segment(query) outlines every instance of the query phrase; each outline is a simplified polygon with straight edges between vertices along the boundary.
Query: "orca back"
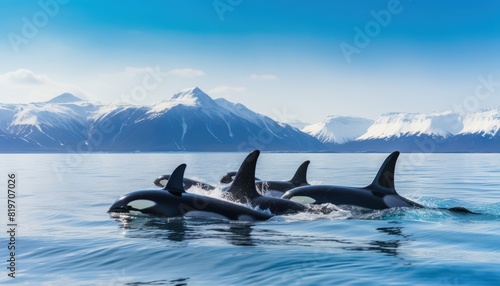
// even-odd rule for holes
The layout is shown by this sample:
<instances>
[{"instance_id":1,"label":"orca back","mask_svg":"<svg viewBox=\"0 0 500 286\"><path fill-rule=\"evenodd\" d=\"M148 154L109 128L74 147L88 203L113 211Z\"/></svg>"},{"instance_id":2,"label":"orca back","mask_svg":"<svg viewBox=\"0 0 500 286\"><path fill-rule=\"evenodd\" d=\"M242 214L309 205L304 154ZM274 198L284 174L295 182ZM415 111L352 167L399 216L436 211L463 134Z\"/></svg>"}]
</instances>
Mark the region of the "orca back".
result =
<instances>
[{"instance_id":1,"label":"orca back","mask_svg":"<svg viewBox=\"0 0 500 286\"><path fill-rule=\"evenodd\" d=\"M248 155L243 162L240 167L235 177L233 182L230 187L225 191L230 194L231 194L233 199L237 201L246 202L247 199L252 199L261 196L257 191L255 183L255 172L256 168L257 160L260 154L260 150L255 150Z\"/></svg>"},{"instance_id":2,"label":"orca back","mask_svg":"<svg viewBox=\"0 0 500 286\"><path fill-rule=\"evenodd\" d=\"M367 188L375 190L382 190L386 193L393 194L397 194L395 187L394 180L395 168L398 157L400 153L399 151L395 151L388 156L381 166L378 172L373 181Z\"/></svg>"},{"instance_id":3,"label":"orca back","mask_svg":"<svg viewBox=\"0 0 500 286\"><path fill-rule=\"evenodd\" d=\"M171 193L179 196L183 193L185 193L183 178L184 180L184 173L186 168L186 164L181 164L173 171L164 189L165 190L171 192Z\"/></svg>"},{"instance_id":4,"label":"orca back","mask_svg":"<svg viewBox=\"0 0 500 286\"><path fill-rule=\"evenodd\" d=\"M300 165L296 171L293 177L289 182L295 185L296 186L309 185L309 183L307 181L307 172L310 162L311 161L307 160Z\"/></svg>"}]
</instances>

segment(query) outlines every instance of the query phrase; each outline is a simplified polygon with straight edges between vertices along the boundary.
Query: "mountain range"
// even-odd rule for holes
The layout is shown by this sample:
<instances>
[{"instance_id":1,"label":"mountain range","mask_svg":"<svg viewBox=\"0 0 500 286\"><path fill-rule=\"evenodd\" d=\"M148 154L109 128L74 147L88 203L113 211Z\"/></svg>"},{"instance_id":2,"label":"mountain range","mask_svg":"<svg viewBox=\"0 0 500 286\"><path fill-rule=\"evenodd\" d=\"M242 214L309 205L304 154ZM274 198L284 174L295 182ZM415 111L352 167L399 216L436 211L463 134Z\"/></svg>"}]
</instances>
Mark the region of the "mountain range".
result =
<instances>
[{"instance_id":1,"label":"mountain range","mask_svg":"<svg viewBox=\"0 0 500 286\"><path fill-rule=\"evenodd\" d=\"M254 112L240 104L235 104L223 99L214 100L197 87L178 92L172 98L150 106L97 104L82 100L70 94L63 94L49 101L25 104L0 104L0 152L20 152L43 151L49 152L68 151L73 152L106 151L127 152L134 151L244 151L256 149L272 151L293 151L321 150L322 144L316 138L286 124L279 123L266 116Z\"/></svg>"},{"instance_id":2,"label":"mountain range","mask_svg":"<svg viewBox=\"0 0 500 286\"><path fill-rule=\"evenodd\" d=\"M422 152L426 153L439 152L500 152L500 107L468 113L455 113L449 112L425 114L419 113L389 113L381 116L371 124L361 118L347 118L351 123L345 125L346 119L342 117L329 117L321 124L307 126L301 130L316 137L327 145L327 150L342 152L390 152L396 150L407 152Z\"/></svg>"},{"instance_id":3,"label":"mountain range","mask_svg":"<svg viewBox=\"0 0 500 286\"><path fill-rule=\"evenodd\" d=\"M500 152L500 108L468 113L436 113L432 114L406 113L391 113L383 115L375 121L358 117L330 116L322 122L306 126L300 129L276 121L264 115L257 113L238 103L233 103L222 98L214 99L196 87L179 91L170 99L151 105L144 106L125 104L102 104L85 101L69 93L62 94L49 101L24 104L0 104L0 152L142 152L165 151L246 151L256 149L267 151L356 152L387 152L398 150L405 152Z\"/></svg>"}]
</instances>

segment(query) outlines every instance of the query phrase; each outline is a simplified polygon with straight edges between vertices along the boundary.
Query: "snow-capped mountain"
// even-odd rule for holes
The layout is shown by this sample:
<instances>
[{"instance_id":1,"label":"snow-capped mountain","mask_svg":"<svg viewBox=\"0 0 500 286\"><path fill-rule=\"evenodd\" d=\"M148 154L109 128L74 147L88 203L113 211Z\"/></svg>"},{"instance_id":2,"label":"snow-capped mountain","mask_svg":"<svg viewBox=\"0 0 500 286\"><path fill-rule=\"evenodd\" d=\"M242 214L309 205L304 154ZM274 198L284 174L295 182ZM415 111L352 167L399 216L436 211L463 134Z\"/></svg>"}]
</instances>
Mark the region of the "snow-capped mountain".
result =
<instances>
[{"instance_id":1,"label":"snow-capped mountain","mask_svg":"<svg viewBox=\"0 0 500 286\"><path fill-rule=\"evenodd\" d=\"M47 102L24 104L14 104L0 105L0 130L2 131L0 135L0 151L9 150L29 151L30 150L43 150L47 151L61 148L61 146L68 146L86 140L89 126L87 115L95 109L95 106L76 97L70 94L63 94ZM24 142L18 146L19 142ZM11 144L7 142L16 142Z\"/></svg>"},{"instance_id":2,"label":"snow-capped mountain","mask_svg":"<svg viewBox=\"0 0 500 286\"><path fill-rule=\"evenodd\" d=\"M480 135L486 137L494 137L499 136L500 124L500 108L493 108L495 109L483 110L475 113L465 114L462 119L463 127L459 133L460 135L475 134Z\"/></svg>"},{"instance_id":3,"label":"snow-capped mountain","mask_svg":"<svg viewBox=\"0 0 500 286\"><path fill-rule=\"evenodd\" d=\"M355 117L330 116L322 122L306 126L302 131L313 136L323 143L326 150L340 152L388 152L399 150L405 152L500 152L500 107L471 113L457 113L447 112L426 114L418 113L392 113L384 114L375 121L363 118Z\"/></svg>"},{"instance_id":4,"label":"snow-capped mountain","mask_svg":"<svg viewBox=\"0 0 500 286\"><path fill-rule=\"evenodd\" d=\"M500 152L500 110L496 109L484 110L472 113L455 113L449 112L425 114L415 113L391 113L383 115L379 118L368 128L367 132L356 139L345 144L340 148L344 151L377 151L384 152L394 150L410 152Z\"/></svg>"},{"instance_id":5,"label":"snow-capped mountain","mask_svg":"<svg viewBox=\"0 0 500 286\"><path fill-rule=\"evenodd\" d=\"M496 137L500 128L500 109L496 109L484 110L473 113L453 113L449 112L428 114L410 113L392 113L383 115L370 126L365 134L356 139L359 141L363 140L382 139L417 136L430 136L447 138L458 135L475 134L487 137Z\"/></svg>"},{"instance_id":6,"label":"snow-capped mountain","mask_svg":"<svg viewBox=\"0 0 500 286\"><path fill-rule=\"evenodd\" d=\"M198 88L193 88L180 91L170 99L151 106L133 107L127 106L111 109L107 108L97 115L91 134L100 130L111 123L117 131L103 136L103 145L114 150L135 150L150 151L173 150L195 150L199 151L210 150L232 151L256 149L271 150L308 150L321 148L321 143L314 138L302 133L287 125L282 125L265 116L254 112L240 104L235 104L222 99L214 100Z\"/></svg>"},{"instance_id":7,"label":"snow-capped mountain","mask_svg":"<svg viewBox=\"0 0 500 286\"><path fill-rule=\"evenodd\" d=\"M356 139L358 140L380 139L384 138L420 135L448 137L459 133L463 128L461 115L448 112L444 113L425 114L409 113L391 113L383 115L374 122L372 126L370 126L366 133Z\"/></svg>"},{"instance_id":8,"label":"snow-capped mountain","mask_svg":"<svg viewBox=\"0 0 500 286\"><path fill-rule=\"evenodd\" d=\"M302 131L315 137L323 143L329 143L342 144L354 140L367 132L368 128L372 125L373 121L369 119L358 117L332 116L328 116L324 121L304 127Z\"/></svg>"},{"instance_id":9,"label":"snow-capped mountain","mask_svg":"<svg viewBox=\"0 0 500 286\"><path fill-rule=\"evenodd\" d=\"M47 102L12 105L0 105L0 151L145 151L184 150L209 151L240 151L253 149L272 150L320 150L322 145L318 140L287 125L278 123L268 117L254 112L240 104L235 104L222 99L214 100L198 88L191 88L176 93L172 98L150 106L118 105L93 104L82 100L70 94L63 94ZM18 142L25 142L21 147Z\"/></svg>"}]
</instances>

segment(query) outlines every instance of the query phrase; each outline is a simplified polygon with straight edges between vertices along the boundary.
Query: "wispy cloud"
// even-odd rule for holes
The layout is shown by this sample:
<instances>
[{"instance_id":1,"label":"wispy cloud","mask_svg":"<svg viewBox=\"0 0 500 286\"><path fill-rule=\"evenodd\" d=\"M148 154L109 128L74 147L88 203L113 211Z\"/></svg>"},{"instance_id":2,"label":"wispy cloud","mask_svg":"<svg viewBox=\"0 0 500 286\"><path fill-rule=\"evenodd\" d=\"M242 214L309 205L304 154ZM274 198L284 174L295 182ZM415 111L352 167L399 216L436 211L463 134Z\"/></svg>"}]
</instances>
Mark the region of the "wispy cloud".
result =
<instances>
[{"instance_id":1,"label":"wispy cloud","mask_svg":"<svg viewBox=\"0 0 500 286\"><path fill-rule=\"evenodd\" d=\"M204 71L196 69L188 68L183 68L181 69L173 69L169 71L169 75L170 74L177 76L185 77L190 78L205 76L206 75Z\"/></svg>"},{"instance_id":2,"label":"wispy cloud","mask_svg":"<svg viewBox=\"0 0 500 286\"><path fill-rule=\"evenodd\" d=\"M276 75L270 74L252 74L251 76L250 74L250 79L255 80L260 80L271 81L278 80L278 77Z\"/></svg>"},{"instance_id":3,"label":"wispy cloud","mask_svg":"<svg viewBox=\"0 0 500 286\"><path fill-rule=\"evenodd\" d=\"M214 94L233 93L238 93L246 91L246 88L242 86L230 86L222 85L224 86L219 86L214 88L210 90L209 91L210 94Z\"/></svg>"},{"instance_id":4,"label":"wispy cloud","mask_svg":"<svg viewBox=\"0 0 500 286\"><path fill-rule=\"evenodd\" d=\"M0 83L12 87L19 87L40 85L51 81L46 75L37 75L32 70L22 68L15 71L8 72L4 74L0 74Z\"/></svg>"},{"instance_id":5,"label":"wispy cloud","mask_svg":"<svg viewBox=\"0 0 500 286\"><path fill-rule=\"evenodd\" d=\"M17 94L23 94L28 97L28 99L33 101L48 100L55 96L65 92L69 92L81 97L85 98L86 94L81 88L75 85L51 79L48 75L42 74L38 74L29 69L21 68L14 71L11 71L0 75L0 84Z\"/></svg>"}]
</instances>

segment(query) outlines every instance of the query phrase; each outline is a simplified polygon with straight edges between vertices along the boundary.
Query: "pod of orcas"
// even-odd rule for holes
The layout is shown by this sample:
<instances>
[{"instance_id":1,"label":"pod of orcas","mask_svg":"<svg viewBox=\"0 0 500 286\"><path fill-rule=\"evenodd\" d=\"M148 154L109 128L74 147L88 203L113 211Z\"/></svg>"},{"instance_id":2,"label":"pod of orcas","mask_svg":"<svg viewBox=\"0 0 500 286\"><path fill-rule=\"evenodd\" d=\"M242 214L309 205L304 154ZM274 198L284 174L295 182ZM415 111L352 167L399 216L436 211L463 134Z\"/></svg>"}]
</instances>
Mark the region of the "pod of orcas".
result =
<instances>
[{"instance_id":1,"label":"pod of orcas","mask_svg":"<svg viewBox=\"0 0 500 286\"><path fill-rule=\"evenodd\" d=\"M305 161L299 166L294 175L289 181L263 181L255 177L255 184L259 193L264 195L281 196L287 191L297 187L310 185L307 180L307 172L310 160ZM231 183L238 172L233 171L226 174L221 178L220 183L227 184Z\"/></svg>"},{"instance_id":2,"label":"pod of orcas","mask_svg":"<svg viewBox=\"0 0 500 286\"><path fill-rule=\"evenodd\" d=\"M242 163L238 172L229 172L220 180L231 184L222 189L222 199L186 192L190 187L196 187L208 191L216 190L214 186L184 177L186 164L179 165L171 175L162 175L155 180L154 184L162 188L158 190L139 190L120 197L110 208L108 212L114 214L118 213L141 214L169 217L207 217L221 219L243 221L260 221L267 220L273 216L290 214L309 211L312 205L329 203L339 206L352 206L375 210L404 207L423 208L426 207L401 196L396 192L394 181L395 166L400 153L397 151L390 154L383 163L376 175L372 183L365 187L351 187L331 185L310 185L307 181L307 169L310 162L306 161L300 165L292 179L288 181L261 181L255 177L257 161L260 154L260 150L255 150L248 155ZM460 213L477 214L462 207L452 207L444 210ZM265 194L282 194L281 198Z\"/></svg>"},{"instance_id":3,"label":"pod of orcas","mask_svg":"<svg viewBox=\"0 0 500 286\"><path fill-rule=\"evenodd\" d=\"M287 181L262 181L256 177L254 178L256 187L258 192L263 195L268 195L281 197L286 191L297 187L310 185L307 181L307 170L310 162L308 159L299 166L291 180ZM195 180L187 178L183 178L184 189L189 189L195 187L208 191L212 191L218 188L214 186ZM233 182L234 178L238 172L233 171L227 173L220 179L220 183L225 184L229 184ZM162 181L169 181L170 175L166 174L158 177L154 180L154 184L159 187L164 188L166 184Z\"/></svg>"}]
</instances>

